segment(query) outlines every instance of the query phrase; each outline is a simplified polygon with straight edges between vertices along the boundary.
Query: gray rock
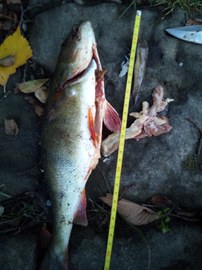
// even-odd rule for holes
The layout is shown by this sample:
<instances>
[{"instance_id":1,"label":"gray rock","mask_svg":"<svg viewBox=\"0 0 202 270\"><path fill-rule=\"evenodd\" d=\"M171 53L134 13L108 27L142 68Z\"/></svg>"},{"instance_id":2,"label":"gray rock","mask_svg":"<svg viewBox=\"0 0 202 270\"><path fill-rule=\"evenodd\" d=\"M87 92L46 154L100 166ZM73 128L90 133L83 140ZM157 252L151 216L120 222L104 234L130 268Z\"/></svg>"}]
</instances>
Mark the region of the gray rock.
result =
<instances>
[{"instance_id":1,"label":"gray rock","mask_svg":"<svg viewBox=\"0 0 202 270\"><path fill-rule=\"evenodd\" d=\"M13 196L26 191L36 189L37 185L38 167L40 154L39 149L39 120L32 108L24 98L23 94L11 94L6 99L1 102L0 111L0 134L1 132L0 141L0 156L1 160L0 167L0 176L1 182L4 191ZM16 136L10 136L5 134L4 118L16 120L19 130L19 134Z\"/></svg>"},{"instance_id":2,"label":"gray rock","mask_svg":"<svg viewBox=\"0 0 202 270\"><path fill-rule=\"evenodd\" d=\"M8 237L9 236L1 236L0 247L1 251L0 258L0 269L5 270L11 270L15 269L18 270L22 269L25 270L35 270L36 268L36 235L32 233L33 234L29 234L27 233L23 235L12 236Z\"/></svg>"},{"instance_id":3,"label":"gray rock","mask_svg":"<svg viewBox=\"0 0 202 270\"><path fill-rule=\"evenodd\" d=\"M119 270L123 269L130 270L136 269L140 270L151 269L159 270L184 269L188 270L193 269L197 270L201 269L200 260L200 255L202 248L202 244L198 237L201 233L201 229L196 227L182 226L175 225L174 229L171 226L171 231L165 234L160 231L153 229L147 230L131 229L117 228L115 240L113 246L113 252L111 260L111 270ZM77 237L77 245L73 244L74 250L71 255L70 260L72 264L72 269L97 270L103 269L105 254L106 242L103 238L103 235L98 235L91 226L86 233L85 230L77 236L73 235L73 239L75 242Z\"/></svg>"}]
</instances>

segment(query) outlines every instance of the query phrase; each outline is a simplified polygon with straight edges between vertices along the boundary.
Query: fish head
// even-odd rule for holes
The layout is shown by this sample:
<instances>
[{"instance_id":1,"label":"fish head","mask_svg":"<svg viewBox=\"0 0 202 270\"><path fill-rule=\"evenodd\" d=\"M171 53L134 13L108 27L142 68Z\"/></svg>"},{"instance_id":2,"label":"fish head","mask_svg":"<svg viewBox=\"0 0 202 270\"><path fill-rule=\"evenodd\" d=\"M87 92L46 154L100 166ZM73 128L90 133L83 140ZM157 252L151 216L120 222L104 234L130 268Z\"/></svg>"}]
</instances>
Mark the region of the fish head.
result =
<instances>
[{"instance_id":1,"label":"fish head","mask_svg":"<svg viewBox=\"0 0 202 270\"><path fill-rule=\"evenodd\" d=\"M92 51L92 47L96 42L95 43L95 38L92 26L90 22L89 21L85 21L78 26L74 26L69 38L68 43L69 46L72 46L72 49L81 50L83 53L84 49L87 53L87 51Z\"/></svg>"},{"instance_id":2,"label":"fish head","mask_svg":"<svg viewBox=\"0 0 202 270\"><path fill-rule=\"evenodd\" d=\"M62 52L59 58L59 62L63 71L63 75L62 82L64 82L71 79L80 74L89 66L93 57L93 48L96 47L96 43L94 34L92 26L90 22L89 21L85 21L78 26L73 28L73 29L68 39L64 42L63 47L65 47L65 50L62 50Z\"/></svg>"}]
</instances>

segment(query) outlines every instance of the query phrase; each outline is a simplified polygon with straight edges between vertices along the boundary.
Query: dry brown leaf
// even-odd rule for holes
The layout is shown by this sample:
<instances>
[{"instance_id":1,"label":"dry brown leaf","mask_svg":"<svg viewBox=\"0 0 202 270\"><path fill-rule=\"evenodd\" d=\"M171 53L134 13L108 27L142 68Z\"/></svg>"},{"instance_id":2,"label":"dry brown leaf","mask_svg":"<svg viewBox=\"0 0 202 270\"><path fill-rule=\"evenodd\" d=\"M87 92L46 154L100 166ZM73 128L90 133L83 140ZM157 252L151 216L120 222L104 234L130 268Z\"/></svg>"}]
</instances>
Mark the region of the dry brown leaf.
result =
<instances>
[{"instance_id":1,"label":"dry brown leaf","mask_svg":"<svg viewBox=\"0 0 202 270\"><path fill-rule=\"evenodd\" d=\"M44 112L44 108L38 105L34 105L34 109L36 114L40 117L43 116Z\"/></svg>"},{"instance_id":2,"label":"dry brown leaf","mask_svg":"<svg viewBox=\"0 0 202 270\"><path fill-rule=\"evenodd\" d=\"M32 107L37 115L37 116L42 117L44 113L44 108L42 104L40 103L39 102L34 96L28 95L30 96L26 96L25 98Z\"/></svg>"},{"instance_id":3,"label":"dry brown leaf","mask_svg":"<svg viewBox=\"0 0 202 270\"><path fill-rule=\"evenodd\" d=\"M202 25L202 19L196 18L191 18L187 20L186 25Z\"/></svg>"},{"instance_id":4,"label":"dry brown leaf","mask_svg":"<svg viewBox=\"0 0 202 270\"><path fill-rule=\"evenodd\" d=\"M4 119L5 127L5 133L8 135L16 135L14 136L18 135L19 131L18 125L17 124L14 119Z\"/></svg>"},{"instance_id":5,"label":"dry brown leaf","mask_svg":"<svg viewBox=\"0 0 202 270\"><path fill-rule=\"evenodd\" d=\"M154 221L159 219L159 218L158 214L154 211L148 208L137 204L130 201L124 199L120 199L118 202L118 206L117 211L120 216L127 222L134 225L139 226L148 224ZM101 197L100 199L105 203L110 206L112 205L112 195L107 193L105 197Z\"/></svg>"},{"instance_id":6,"label":"dry brown leaf","mask_svg":"<svg viewBox=\"0 0 202 270\"><path fill-rule=\"evenodd\" d=\"M39 79L25 82L18 84L18 87L20 91L27 94L30 93L34 93L36 91L46 83L49 79L50 78L46 78L44 79Z\"/></svg>"},{"instance_id":7,"label":"dry brown leaf","mask_svg":"<svg viewBox=\"0 0 202 270\"><path fill-rule=\"evenodd\" d=\"M160 206L165 206L170 207L172 205L172 201L167 198L166 196L160 195L154 195L150 200L152 204Z\"/></svg>"},{"instance_id":8,"label":"dry brown leaf","mask_svg":"<svg viewBox=\"0 0 202 270\"><path fill-rule=\"evenodd\" d=\"M15 61L15 59L13 55L10 55L1 59L0 60L0 66L7 67L9 67L13 65Z\"/></svg>"}]
</instances>

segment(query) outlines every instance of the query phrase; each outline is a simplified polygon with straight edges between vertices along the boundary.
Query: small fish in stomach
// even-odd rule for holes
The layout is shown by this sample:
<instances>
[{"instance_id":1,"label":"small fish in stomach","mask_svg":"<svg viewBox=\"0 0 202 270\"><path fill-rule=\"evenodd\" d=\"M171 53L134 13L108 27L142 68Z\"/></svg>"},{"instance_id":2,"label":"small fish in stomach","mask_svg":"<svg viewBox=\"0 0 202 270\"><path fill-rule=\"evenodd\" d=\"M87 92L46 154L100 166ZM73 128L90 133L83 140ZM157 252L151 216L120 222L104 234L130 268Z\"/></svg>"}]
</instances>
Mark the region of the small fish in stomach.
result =
<instances>
[{"instance_id":1,"label":"small fish in stomach","mask_svg":"<svg viewBox=\"0 0 202 270\"><path fill-rule=\"evenodd\" d=\"M86 209L85 185L91 172L97 165L100 155L103 122L112 131L116 131L120 130L121 122L117 113L110 104L106 101L104 91L104 78L102 69L97 51L94 34L90 22L84 22L72 33L62 49L55 75L53 79L48 100L42 135L42 149L44 164L45 178L50 188L50 193L53 204L53 212L54 222L51 243L46 255L40 266L40 270L55 270L68 269L68 246L73 223L87 225Z\"/></svg>"}]
</instances>

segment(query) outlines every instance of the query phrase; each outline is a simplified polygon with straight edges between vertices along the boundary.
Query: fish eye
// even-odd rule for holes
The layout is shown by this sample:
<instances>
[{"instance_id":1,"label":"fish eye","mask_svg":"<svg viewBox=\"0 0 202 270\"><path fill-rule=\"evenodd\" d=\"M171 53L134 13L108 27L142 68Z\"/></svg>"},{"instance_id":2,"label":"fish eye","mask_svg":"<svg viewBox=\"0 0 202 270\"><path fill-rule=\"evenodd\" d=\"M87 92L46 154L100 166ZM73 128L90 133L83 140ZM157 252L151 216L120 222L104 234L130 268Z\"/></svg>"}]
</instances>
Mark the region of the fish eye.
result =
<instances>
[{"instance_id":1,"label":"fish eye","mask_svg":"<svg viewBox=\"0 0 202 270\"><path fill-rule=\"evenodd\" d=\"M74 32L78 32L79 28L78 26L74 26L73 29Z\"/></svg>"}]
</instances>

